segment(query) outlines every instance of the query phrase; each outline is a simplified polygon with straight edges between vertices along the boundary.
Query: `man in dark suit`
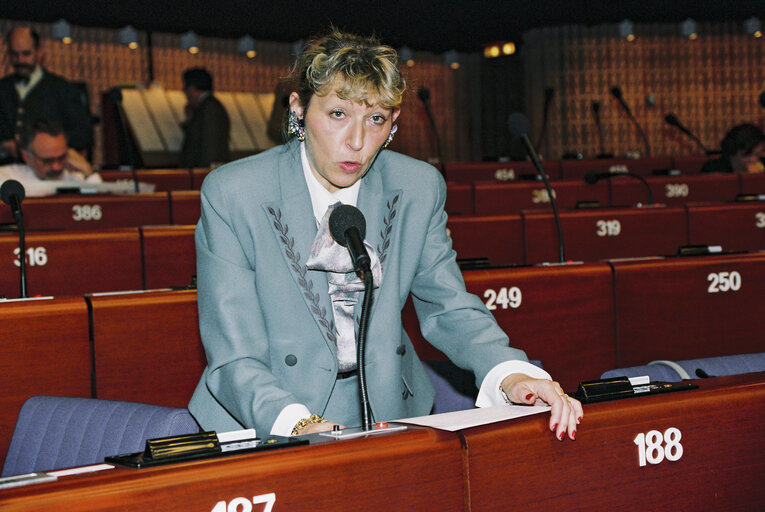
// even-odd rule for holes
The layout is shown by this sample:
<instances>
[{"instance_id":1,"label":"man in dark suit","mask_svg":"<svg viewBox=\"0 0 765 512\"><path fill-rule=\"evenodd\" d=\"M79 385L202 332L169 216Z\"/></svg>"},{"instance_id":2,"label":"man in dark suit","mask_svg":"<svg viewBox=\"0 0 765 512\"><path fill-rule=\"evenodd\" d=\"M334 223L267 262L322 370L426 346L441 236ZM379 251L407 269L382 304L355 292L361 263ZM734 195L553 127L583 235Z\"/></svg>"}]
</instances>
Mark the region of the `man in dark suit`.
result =
<instances>
[{"instance_id":1,"label":"man in dark suit","mask_svg":"<svg viewBox=\"0 0 765 512\"><path fill-rule=\"evenodd\" d=\"M50 120L61 124L66 134L70 147L83 153L92 147L93 139L91 120L86 101L81 91L65 79L44 69L41 64L44 55L40 45L39 35L28 27L16 27L9 32L6 39L10 61L14 72L0 80L0 153L4 153L6 160L19 159L18 139L24 127L40 119Z\"/></svg>"},{"instance_id":2,"label":"man in dark suit","mask_svg":"<svg viewBox=\"0 0 765 512\"><path fill-rule=\"evenodd\" d=\"M179 167L209 167L214 163L226 163L229 159L229 142L230 122L227 112L221 103L213 95L213 79L209 72L202 68L190 68L183 73L184 91L188 102L186 108L187 119L182 125L185 134L179 161Z\"/></svg>"}]
</instances>

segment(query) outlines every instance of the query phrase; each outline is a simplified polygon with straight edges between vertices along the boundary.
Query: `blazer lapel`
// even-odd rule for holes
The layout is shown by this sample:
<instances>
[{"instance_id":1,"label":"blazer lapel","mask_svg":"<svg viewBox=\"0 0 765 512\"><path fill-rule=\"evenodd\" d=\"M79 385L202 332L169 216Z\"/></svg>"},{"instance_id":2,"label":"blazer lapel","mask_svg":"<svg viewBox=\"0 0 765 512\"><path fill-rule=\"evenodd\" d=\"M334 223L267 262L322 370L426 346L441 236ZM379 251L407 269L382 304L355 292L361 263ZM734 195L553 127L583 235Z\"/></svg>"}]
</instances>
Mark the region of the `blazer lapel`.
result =
<instances>
[{"instance_id":1,"label":"blazer lapel","mask_svg":"<svg viewBox=\"0 0 765 512\"><path fill-rule=\"evenodd\" d=\"M294 144L279 161L279 176L282 200L262 204L272 230L281 248L281 255L288 267L294 283L299 289L304 301L333 353L336 353L336 334L326 273L307 269L306 264L317 230L307 186L305 182L300 161L298 144Z\"/></svg>"}]
</instances>

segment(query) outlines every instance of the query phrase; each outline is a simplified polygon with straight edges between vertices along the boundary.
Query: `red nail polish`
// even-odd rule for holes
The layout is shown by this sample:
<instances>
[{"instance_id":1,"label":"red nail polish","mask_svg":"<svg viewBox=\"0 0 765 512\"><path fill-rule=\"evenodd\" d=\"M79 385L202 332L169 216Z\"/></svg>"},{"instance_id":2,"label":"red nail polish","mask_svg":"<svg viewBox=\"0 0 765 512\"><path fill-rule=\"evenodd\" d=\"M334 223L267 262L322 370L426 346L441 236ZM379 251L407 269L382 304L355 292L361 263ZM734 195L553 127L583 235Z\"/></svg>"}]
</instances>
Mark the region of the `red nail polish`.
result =
<instances>
[{"instance_id":1,"label":"red nail polish","mask_svg":"<svg viewBox=\"0 0 765 512\"><path fill-rule=\"evenodd\" d=\"M558 424L557 423L555 424L551 427L551 431L555 431L557 428Z\"/></svg>"},{"instance_id":2,"label":"red nail polish","mask_svg":"<svg viewBox=\"0 0 765 512\"><path fill-rule=\"evenodd\" d=\"M562 441L563 440L565 436L565 432L561 432L559 436L559 439Z\"/></svg>"},{"instance_id":3,"label":"red nail polish","mask_svg":"<svg viewBox=\"0 0 765 512\"><path fill-rule=\"evenodd\" d=\"M577 424L581 423L582 419L582 418L580 415L577 419Z\"/></svg>"},{"instance_id":4,"label":"red nail polish","mask_svg":"<svg viewBox=\"0 0 765 512\"><path fill-rule=\"evenodd\" d=\"M525 400L530 401L534 396L534 394L532 393L530 393L526 395Z\"/></svg>"},{"instance_id":5,"label":"red nail polish","mask_svg":"<svg viewBox=\"0 0 765 512\"><path fill-rule=\"evenodd\" d=\"M572 440L576 440L576 431L574 430L571 435Z\"/></svg>"}]
</instances>

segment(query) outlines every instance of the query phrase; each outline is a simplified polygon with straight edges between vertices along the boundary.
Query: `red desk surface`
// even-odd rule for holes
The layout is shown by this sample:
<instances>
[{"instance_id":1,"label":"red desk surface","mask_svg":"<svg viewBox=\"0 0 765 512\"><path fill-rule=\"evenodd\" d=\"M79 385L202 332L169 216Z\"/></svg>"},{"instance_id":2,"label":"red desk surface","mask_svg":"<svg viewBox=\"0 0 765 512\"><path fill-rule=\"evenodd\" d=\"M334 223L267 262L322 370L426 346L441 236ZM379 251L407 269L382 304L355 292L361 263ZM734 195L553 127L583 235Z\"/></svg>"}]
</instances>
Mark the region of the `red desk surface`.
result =
<instances>
[{"instance_id":1,"label":"red desk surface","mask_svg":"<svg viewBox=\"0 0 765 512\"><path fill-rule=\"evenodd\" d=\"M740 192L744 194L765 194L765 173L761 173L757 174L739 174L738 176L740 183Z\"/></svg>"},{"instance_id":2,"label":"red desk surface","mask_svg":"<svg viewBox=\"0 0 765 512\"><path fill-rule=\"evenodd\" d=\"M694 175L655 177L646 178L651 188L656 202L671 205L681 205L694 202L713 201L733 201L739 192L738 177L734 175L718 174L705 174L703 175ZM616 206L626 206L640 203L647 204L647 190L644 184L629 176L610 178L611 194L611 205Z\"/></svg>"},{"instance_id":3,"label":"red desk surface","mask_svg":"<svg viewBox=\"0 0 765 512\"><path fill-rule=\"evenodd\" d=\"M564 179L582 179L588 171L601 172L629 172L642 175L651 175L654 170L666 170L672 168L672 161L671 157L647 157L649 158L632 159L624 158L602 159L572 160L561 160L561 177Z\"/></svg>"},{"instance_id":4,"label":"red desk surface","mask_svg":"<svg viewBox=\"0 0 765 512\"><path fill-rule=\"evenodd\" d=\"M458 162L446 164L446 177L447 181L464 182L470 182L490 180L501 182L517 180L522 176L538 176L538 171L530 161L509 161L505 162ZM550 179L560 178L560 161L544 161L543 168Z\"/></svg>"},{"instance_id":5,"label":"red desk surface","mask_svg":"<svg viewBox=\"0 0 765 512\"><path fill-rule=\"evenodd\" d=\"M0 412L0 460L4 460L20 408L27 398L37 395L53 395L91 397L91 360L87 306L82 297L72 298L46 299L0 302L0 322L3 326L0 345Z\"/></svg>"},{"instance_id":6,"label":"red desk surface","mask_svg":"<svg viewBox=\"0 0 765 512\"><path fill-rule=\"evenodd\" d=\"M40 295L81 295L86 293L122 290L134 290L143 288L140 236L137 227L96 231L64 231L28 233L26 237L26 253L27 291L29 296ZM0 294L14 298L19 296L19 287L18 246L18 236L14 233L3 233L0 237Z\"/></svg>"},{"instance_id":7,"label":"red desk surface","mask_svg":"<svg viewBox=\"0 0 765 512\"><path fill-rule=\"evenodd\" d=\"M194 236L195 226L190 225L184 226L146 226L141 228L142 240L145 288L150 289L168 287L181 287L188 286L191 282L192 276L196 275L196 260Z\"/></svg>"},{"instance_id":8,"label":"red desk surface","mask_svg":"<svg viewBox=\"0 0 765 512\"><path fill-rule=\"evenodd\" d=\"M466 510L462 453L457 434L424 429L411 428L403 432L367 438L305 446L139 470L117 468L86 476L61 477L57 482L0 491L0 506L5 510L61 510L72 511L115 510L172 510L214 512L227 510L282 511L322 510L331 511L367 511L371 510L456 512ZM273 509L253 504L253 498L274 493Z\"/></svg>"},{"instance_id":9,"label":"red desk surface","mask_svg":"<svg viewBox=\"0 0 765 512\"><path fill-rule=\"evenodd\" d=\"M171 224L179 225L195 225L199 220L201 213L200 193L199 190L193 190L189 191L170 191Z\"/></svg>"},{"instance_id":10,"label":"red desk surface","mask_svg":"<svg viewBox=\"0 0 765 512\"><path fill-rule=\"evenodd\" d=\"M614 258L675 254L679 246L687 244L686 214L682 207L659 207L594 209L561 212L560 216L567 259L575 261L593 261ZM558 261L558 236L552 213L535 210L523 212L525 233L526 263Z\"/></svg>"},{"instance_id":11,"label":"red desk surface","mask_svg":"<svg viewBox=\"0 0 765 512\"><path fill-rule=\"evenodd\" d=\"M765 253L711 256L613 262L617 319L617 367L640 365L659 359L678 360L763 351L763 321L765 314Z\"/></svg>"},{"instance_id":12,"label":"red desk surface","mask_svg":"<svg viewBox=\"0 0 765 512\"><path fill-rule=\"evenodd\" d=\"M700 173L702 167L705 162L715 157L713 157L706 155L679 155L672 157L672 168L679 170L684 174L696 174Z\"/></svg>"},{"instance_id":13,"label":"red desk surface","mask_svg":"<svg viewBox=\"0 0 765 512\"><path fill-rule=\"evenodd\" d=\"M188 291L152 292L88 297L92 310L96 389L96 398L142 402L177 407L186 407L206 364L205 354L200 340L195 290Z\"/></svg>"},{"instance_id":14,"label":"red desk surface","mask_svg":"<svg viewBox=\"0 0 765 512\"><path fill-rule=\"evenodd\" d=\"M545 266L463 271L467 290L481 298L510 339L510 346L524 350L529 358L541 360L546 370L567 390L574 391L582 380L597 379L605 371L615 367L614 313L611 268L605 263L594 263L557 266ZM422 337L413 307L408 302L403 315L404 326L422 360L442 360L447 357L432 346Z\"/></svg>"},{"instance_id":15,"label":"red desk surface","mask_svg":"<svg viewBox=\"0 0 765 512\"><path fill-rule=\"evenodd\" d=\"M469 215L474 213L473 200L473 186L469 183L463 183L449 182L447 185L447 195L445 205L445 211L451 215Z\"/></svg>"},{"instance_id":16,"label":"red desk surface","mask_svg":"<svg viewBox=\"0 0 765 512\"><path fill-rule=\"evenodd\" d=\"M689 244L721 245L724 251L753 251L765 249L765 201L752 202L730 203L724 204L688 205Z\"/></svg>"},{"instance_id":17,"label":"red desk surface","mask_svg":"<svg viewBox=\"0 0 765 512\"><path fill-rule=\"evenodd\" d=\"M192 183L192 190L200 190L202 183L207 175L213 170L204 168L195 168L191 169Z\"/></svg>"},{"instance_id":18,"label":"red desk surface","mask_svg":"<svg viewBox=\"0 0 765 512\"><path fill-rule=\"evenodd\" d=\"M446 224L453 241L453 247L457 254L458 259L488 258L491 265L501 265L522 264L524 260L523 243L523 229L521 217L517 215L499 215L495 216L451 216Z\"/></svg>"},{"instance_id":19,"label":"red desk surface","mask_svg":"<svg viewBox=\"0 0 765 512\"><path fill-rule=\"evenodd\" d=\"M704 510L760 510L765 502L765 487L761 484L765 466L765 439L762 422L765 405L765 373L743 375L697 381L701 389L588 405L575 442L555 440L548 430L548 416L540 415L461 431L466 449L469 480L470 510L474 512L519 510L534 511L648 510L653 511ZM662 437L660 446L646 451L646 466L639 466L639 448L634 442L637 436L655 431L661 434L672 428L679 430L682 455L673 462L664 457L667 444ZM674 458L679 451L670 438L670 456ZM656 462L661 452L661 462L649 464L648 452Z\"/></svg>"},{"instance_id":20,"label":"red desk surface","mask_svg":"<svg viewBox=\"0 0 765 512\"><path fill-rule=\"evenodd\" d=\"M74 229L78 230L93 229L100 229L170 223L170 212L167 192L147 194L103 195L63 195L40 198L29 198L22 203L25 230ZM0 223L9 223L13 221L9 208L0 208Z\"/></svg>"},{"instance_id":21,"label":"red desk surface","mask_svg":"<svg viewBox=\"0 0 765 512\"><path fill-rule=\"evenodd\" d=\"M526 209L550 209L549 195L543 182L533 182L512 182L508 183L478 182L474 184L474 192L475 212L479 215L493 215L518 213ZM590 186L582 180L557 180L550 183L559 210L576 208L578 202L585 201L594 201L601 206L609 206L609 200L608 183L604 181Z\"/></svg>"},{"instance_id":22,"label":"red desk surface","mask_svg":"<svg viewBox=\"0 0 765 512\"><path fill-rule=\"evenodd\" d=\"M155 185L155 191L158 192L176 190L190 190L192 185L191 173L189 169L140 169L136 171L139 182L151 183ZM104 181L133 180L132 172L127 171L111 170L109 171L102 171L99 173Z\"/></svg>"}]
</instances>

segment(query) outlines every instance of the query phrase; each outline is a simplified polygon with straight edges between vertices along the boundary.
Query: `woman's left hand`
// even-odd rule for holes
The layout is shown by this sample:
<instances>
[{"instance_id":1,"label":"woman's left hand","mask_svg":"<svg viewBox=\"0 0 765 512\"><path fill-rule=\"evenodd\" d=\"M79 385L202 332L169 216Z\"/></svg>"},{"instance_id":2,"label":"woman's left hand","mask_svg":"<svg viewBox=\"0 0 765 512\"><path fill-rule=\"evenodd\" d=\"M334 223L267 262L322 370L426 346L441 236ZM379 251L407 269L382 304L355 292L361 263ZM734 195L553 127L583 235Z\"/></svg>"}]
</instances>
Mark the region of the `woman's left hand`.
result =
<instances>
[{"instance_id":1,"label":"woman's left hand","mask_svg":"<svg viewBox=\"0 0 765 512\"><path fill-rule=\"evenodd\" d=\"M582 421L583 411L581 403L577 400L565 394L561 387L557 382L545 379L536 379L520 373L516 373L508 376L502 381L501 386L508 398L514 403L532 405L538 398L551 406L551 413L548 427L561 442L567 433L571 440L576 440L577 426Z\"/></svg>"}]
</instances>

